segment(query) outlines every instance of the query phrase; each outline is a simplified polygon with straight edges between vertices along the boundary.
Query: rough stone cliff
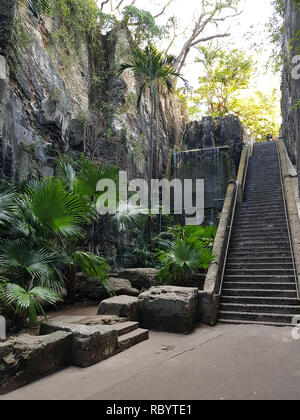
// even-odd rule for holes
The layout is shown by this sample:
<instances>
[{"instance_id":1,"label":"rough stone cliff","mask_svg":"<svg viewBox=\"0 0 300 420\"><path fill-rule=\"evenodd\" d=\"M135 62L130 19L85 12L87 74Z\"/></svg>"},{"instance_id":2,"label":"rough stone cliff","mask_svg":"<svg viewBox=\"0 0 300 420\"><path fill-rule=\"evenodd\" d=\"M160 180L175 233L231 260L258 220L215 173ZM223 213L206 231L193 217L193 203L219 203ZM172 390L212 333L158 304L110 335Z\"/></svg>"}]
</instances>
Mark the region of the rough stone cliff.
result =
<instances>
[{"instance_id":1,"label":"rough stone cliff","mask_svg":"<svg viewBox=\"0 0 300 420\"><path fill-rule=\"evenodd\" d=\"M286 5L285 27L285 31L283 49L284 67L282 77L282 113L283 119L282 132L282 136L287 148L289 156L293 165L296 165L298 173L300 177L300 90L300 79L297 79L292 76L292 69L295 64L291 63L294 56L299 56L299 49L300 41L299 37L300 25L300 10L293 0L287 0Z\"/></svg>"},{"instance_id":2,"label":"rough stone cliff","mask_svg":"<svg viewBox=\"0 0 300 420\"><path fill-rule=\"evenodd\" d=\"M131 177L144 176L147 172L148 138L150 111L149 103L144 99L140 115L135 108L135 104L139 83L128 70L122 77L116 77L117 66L126 60L126 53L132 42L130 35L126 27L119 26L106 35L99 34L93 43L83 38L79 46L74 43L74 51L67 51L53 36L59 23L53 18L35 16L28 6L27 0L0 1L0 176L18 182L31 177L45 176L55 174L57 153L82 152L98 160L117 164L121 169L128 170ZM156 174L162 176L166 174L170 152L181 139L187 120L187 116L180 101L175 96L160 94L157 123L156 163Z\"/></svg>"}]
</instances>

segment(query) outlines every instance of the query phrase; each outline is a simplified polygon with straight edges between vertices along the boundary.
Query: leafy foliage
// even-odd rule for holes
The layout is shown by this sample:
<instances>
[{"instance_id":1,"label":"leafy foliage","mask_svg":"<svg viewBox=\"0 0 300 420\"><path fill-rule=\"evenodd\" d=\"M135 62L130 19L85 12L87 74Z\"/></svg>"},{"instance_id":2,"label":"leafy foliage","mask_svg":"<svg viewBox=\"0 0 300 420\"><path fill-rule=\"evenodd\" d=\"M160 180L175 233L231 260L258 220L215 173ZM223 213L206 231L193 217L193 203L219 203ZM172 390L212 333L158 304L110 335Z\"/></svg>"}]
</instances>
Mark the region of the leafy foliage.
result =
<instances>
[{"instance_id":1,"label":"leafy foliage","mask_svg":"<svg viewBox=\"0 0 300 420\"><path fill-rule=\"evenodd\" d=\"M52 11L52 4L51 0L28 0L29 6L32 7L32 6L40 13L44 13L50 15Z\"/></svg>"},{"instance_id":2,"label":"leafy foliage","mask_svg":"<svg viewBox=\"0 0 300 420\"><path fill-rule=\"evenodd\" d=\"M254 73L255 69L254 63L252 57L247 57L245 52L240 50L234 50L228 53L224 51L212 49L212 47L208 48L203 47L199 50L202 52L202 56L197 59L204 64L207 74L199 78L200 87L195 91L196 97L192 100L198 104L204 101L209 101L210 114L214 117L227 115L229 111L229 103L232 98L238 94L241 90L246 89L249 85L251 77Z\"/></svg>"},{"instance_id":3,"label":"leafy foliage","mask_svg":"<svg viewBox=\"0 0 300 420\"><path fill-rule=\"evenodd\" d=\"M206 270L214 259L212 248L216 232L216 227L186 226L185 227L177 226L161 234L159 241L160 250L157 251L157 255L162 267L159 272L158 277L162 283L170 283L180 285L187 285L192 276L201 270Z\"/></svg>"},{"instance_id":4,"label":"leafy foliage","mask_svg":"<svg viewBox=\"0 0 300 420\"><path fill-rule=\"evenodd\" d=\"M133 34L137 45L141 45L145 41L152 41L156 38L160 38L164 36L166 32L166 28L157 25L155 19L151 13L147 11L138 8L132 5L126 6L123 10L123 22L129 27L133 30Z\"/></svg>"},{"instance_id":5,"label":"leafy foliage","mask_svg":"<svg viewBox=\"0 0 300 420\"><path fill-rule=\"evenodd\" d=\"M280 110L278 104L277 92L274 91L269 94L257 91L247 96L244 92L251 82L251 76L254 75L255 67L253 59L247 56L244 51L235 50L229 53L223 51L211 45L208 47L203 47L198 51L201 51L201 55L198 59L205 67L207 75L199 78L200 88L196 90L190 100L192 105L189 109L190 114L194 116L200 114L202 109L203 104L208 103L209 113L214 117L221 117L230 114L237 115L241 121L246 127L251 137L257 141L264 141L269 133L276 138L279 132Z\"/></svg>"},{"instance_id":6,"label":"leafy foliage","mask_svg":"<svg viewBox=\"0 0 300 420\"><path fill-rule=\"evenodd\" d=\"M4 295L4 299L8 305L16 305L16 311L21 317L24 316L29 315L29 320L31 327L35 327L37 324L37 315L40 315L46 318L46 315L42 306L41 302L46 302L49 304L54 305L57 303L62 301L61 297L58 294L51 290L40 287L36 287L32 289L28 292L17 284L8 283L5 288Z\"/></svg>"},{"instance_id":7,"label":"leafy foliage","mask_svg":"<svg viewBox=\"0 0 300 420\"><path fill-rule=\"evenodd\" d=\"M129 62L122 65L121 66L118 73L121 74L126 70L131 70L137 78L141 80L141 88L140 86L137 102L137 109L141 111L141 103L144 96L149 96L151 104L150 137L149 135L149 183L153 173L153 147L154 127L157 108L157 102L159 93L164 90L172 92L174 88L174 78L182 76L174 69L175 60L175 56L165 55L158 51L156 47L150 44L144 49L138 48L131 50L129 54Z\"/></svg>"},{"instance_id":8,"label":"leafy foliage","mask_svg":"<svg viewBox=\"0 0 300 420\"><path fill-rule=\"evenodd\" d=\"M92 224L96 217L95 204L96 197L95 182L96 177L101 176L105 177L116 176L117 171L115 167L105 167L83 160L81 165L77 162L74 170L70 162L61 163L63 178L52 177L30 182L23 188L23 192L17 192L9 186L1 185L0 190L0 250L1 306L7 305L23 318L28 314L32 325L36 322L36 314L43 314L42 303L39 299L52 304L61 300L59 293L67 286L70 297L76 285L76 270L82 271L88 279L105 283L109 267L103 258L90 252L80 249L83 229L87 224Z\"/></svg>"}]
</instances>

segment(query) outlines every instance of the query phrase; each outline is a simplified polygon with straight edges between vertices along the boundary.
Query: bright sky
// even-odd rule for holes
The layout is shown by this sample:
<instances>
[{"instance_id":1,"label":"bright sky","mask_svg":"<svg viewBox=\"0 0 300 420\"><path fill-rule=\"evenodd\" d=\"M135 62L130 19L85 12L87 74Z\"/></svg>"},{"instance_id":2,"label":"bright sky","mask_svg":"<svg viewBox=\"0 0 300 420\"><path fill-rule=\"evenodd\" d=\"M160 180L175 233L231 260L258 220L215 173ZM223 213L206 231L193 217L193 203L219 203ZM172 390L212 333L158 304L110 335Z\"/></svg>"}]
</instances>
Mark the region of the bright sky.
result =
<instances>
[{"instance_id":1,"label":"bright sky","mask_svg":"<svg viewBox=\"0 0 300 420\"><path fill-rule=\"evenodd\" d=\"M212 28L205 34L230 32L232 36L229 38L218 39L221 47L230 49L235 48L243 49L254 55L258 62L258 72L252 87L253 90L258 89L268 92L275 88L279 89L280 85L279 76L274 76L270 70L266 72L266 65L271 54L272 48L269 38L268 30L266 26L273 11L271 4L271 0L241 0L238 10L243 13L239 16L220 24L219 28ZM175 0L158 23L165 23L166 16L177 16L180 31L188 30L192 27L193 18L199 14L199 0ZM189 55L184 71L184 75L193 87L197 88L197 81L199 76L203 71L200 64L195 64L194 60L196 56L196 52ZM135 6L150 11L154 14L160 12L167 0L136 0ZM177 40L176 46L169 52L175 54L179 52L183 42L183 38ZM160 43L161 50L168 43L167 40ZM127 5L132 2L128 0Z\"/></svg>"}]
</instances>

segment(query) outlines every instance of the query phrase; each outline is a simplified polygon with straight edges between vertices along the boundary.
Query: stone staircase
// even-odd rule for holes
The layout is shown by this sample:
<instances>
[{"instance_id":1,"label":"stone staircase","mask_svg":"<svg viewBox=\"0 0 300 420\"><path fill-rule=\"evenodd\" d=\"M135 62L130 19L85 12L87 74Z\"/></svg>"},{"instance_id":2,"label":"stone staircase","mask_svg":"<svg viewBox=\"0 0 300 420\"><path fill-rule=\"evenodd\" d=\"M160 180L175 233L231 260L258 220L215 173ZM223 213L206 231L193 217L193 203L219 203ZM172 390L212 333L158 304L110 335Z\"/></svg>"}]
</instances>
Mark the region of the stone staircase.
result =
<instances>
[{"instance_id":1,"label":"stone staircase","mask_svg":"<svg viewBox=\"0 0 300 420\"><path fill-rule=\"evenodd\" d=\"M118 337L119 353L141 342L149 339L149 330L139 328L139 322L133 322L129 321L123 323L117 324L115 327L118 333Z\"/></svg>"},{"instance_id":2,"label":"stone staircase","mask_svg":"<svg viewBox=\"0 0 300 420\"><path fill-rule=\"evenodd\" d=\"M237 205L229 252L227 261L220 307L220 322L239 323L257 323L275 325L290 325L294 316L300 314L300 303L297 296L292 257L292 252L290 246L283 197L278 156L275 142L255 144L253 157L250 159L245 191L245 199L243 203Z\"/></svg>"}]
</instances>

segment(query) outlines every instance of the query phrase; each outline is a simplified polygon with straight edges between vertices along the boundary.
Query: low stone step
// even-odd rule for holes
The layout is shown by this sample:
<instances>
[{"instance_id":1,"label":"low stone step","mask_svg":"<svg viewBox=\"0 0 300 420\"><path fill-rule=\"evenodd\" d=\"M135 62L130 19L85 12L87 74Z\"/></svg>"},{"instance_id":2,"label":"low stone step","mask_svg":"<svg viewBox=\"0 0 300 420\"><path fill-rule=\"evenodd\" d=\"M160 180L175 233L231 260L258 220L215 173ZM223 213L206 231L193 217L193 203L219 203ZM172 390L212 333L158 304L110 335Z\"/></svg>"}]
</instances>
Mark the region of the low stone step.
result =
<instances>
[{"instance_id":1,"label":"low stone step","mask_svg":"<svg viewBox=\"0 0 300 420\"><path fill-rule=\"evenodd\" d=\"M296 298L280 297L268 296L268 292L265 290L265 296L228 296L225 291L222 297L222 304L246 305L261 305L274 306L274 305L282 307L287 306L294 306L300 308L300 301Z\"/></svg>"},{"instance_id":2,"label":"low stone step","mask_svg":"<svg viewBox=\"0 0 300 420\"><path fill-rule=\"evenodd\" d=\"M225 281L233 281L244 282L242 281L251 282L275 282L290 282L295 283L295 278L292 276L283 276L285 275L277 276L271 276L263 275L265 276L251 275L225 275Z\"/></svg>"},{"instance_id":3,"label":"low stone step","mask_svg":"<svg viewBox=\"0 0 300 420\"><path fill-rule=\"evenodd\" d=\"M139 323L137 322L125 322L123 323L117 324L114 326L118 333L118 335L119 337L125 335L138 329L139 327Z\"/></svg>"},{"instance_id":4,"label":"low stone step","mask_svg":"<svg viewBox=\"0 0 300 420\"><path fill-rule=\"evenodd\" d=\"M141 342L149 339L149 331L144 329L139 328L127 334L123 335L118 339L119 351L123 351Z\"/></svg>"},{"instance_id":5,"label":"low stone step","mask_svg":"<svg viewBox=\"0 0 300 420\"><path fill-rule=\"evenodd\" d=\"M247 262L243 261L239 261L238 263L227 262L226 268L228 271L235 270L288 270L292 270L293 273L294 268L292 262L292 261L288 263L278 262L274 262L277 260L273 260L275 261L270 263Z\"/></svg>"},{"instance_id":6,"label":"low stone step","mask_svg":"<svg viewBox=\"0 0 300 420\"><path fill-rule=\"evenodd\" d=\"M273 282L245 281L231 281L225 280L224 283L223 288L226 289L239 289L252 290L256 289L273 290L289 290L295 292L296 288L295 281L283 282Z\"/></svg>"},{"instance_id":7,"label":"low stone step","mask_svg":"<svg viewBox=\"0 0 300 420\"><path fill-rule=\"evenodd\" d=\"M292 290L279 290L275 289L271 290L265 289L251 289L235 288L233 287L232 289L225 287L223 287L222 299L226 297L261 297L265 297L286 298L297 299L297 295L296 291Z\"/></svg>"},{"instance_id":8,"label":"low stone step","mask_svg":"<svg viewBox=\"0 0 300 420\"><path fill-rule=\"evenodd\" d=\"M248 276L260 276L258 277L267 276L286 276L293 277L295 273L293 269L261 269L257 268L257 269L253 268L247 269L238 268L236 269L226 269L225 276L233 276L237 275Z\"/></svg>"},{"instance_id":9,"label":"low stone step","mask_svg":"<svg viewBox=\"0 0 300 420\"><path fill-rule=\"evenodd\" d=\"M275 305L253 304L242 304L236 303L238 304L228 303L220 303L220 310L223 311L236 312L240 313L244 312L251 313L262 313L267 314L265 313L280 314L278 315L285 314L294 314L295 316L300 314L300 307L288 305Z\"/></svg>"},{"instance_id":10,"label":"low stone step","mask_svg":"<svg viewBox=\"0 0 300 420\"><path fill-rule=\"evenodd\" d=\"M219 319L218 322L220 323L236 325L254 325L271 326L282 327L291 326L291 324L290 323L276 322L265 322L241 320L225 319Z\"/></svg>"},{"instance_id":11,"label":"low stone step","mask_svg":"<svg viewBox=\"0 0 300 420\"><path fill-rule=\"evenodd\" d=\"M263 323L276 323L288 325L291 325L295 314L284 314L260 313L244 312L240 312L220 311L219 315L222 320L245 321L257 321Z\"/></svg>"}]
</instances>

